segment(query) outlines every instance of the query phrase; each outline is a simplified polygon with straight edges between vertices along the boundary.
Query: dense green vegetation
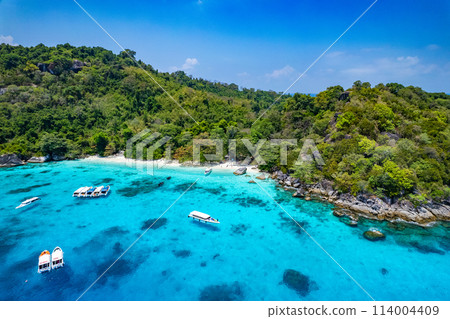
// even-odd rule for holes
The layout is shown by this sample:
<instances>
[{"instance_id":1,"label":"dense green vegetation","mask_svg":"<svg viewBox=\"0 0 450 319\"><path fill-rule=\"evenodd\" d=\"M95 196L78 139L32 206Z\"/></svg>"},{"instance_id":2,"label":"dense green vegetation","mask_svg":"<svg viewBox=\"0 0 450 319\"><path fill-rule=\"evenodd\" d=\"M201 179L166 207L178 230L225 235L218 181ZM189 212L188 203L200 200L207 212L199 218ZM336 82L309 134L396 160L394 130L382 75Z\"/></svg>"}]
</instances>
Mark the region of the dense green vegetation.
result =
<instances>
[{"instance_id":1,"label":"dense green vegetation","mask_svg":"<svg viewBox=\"0 0 450 319\"><path fill-rule=\"evenodd\" d=\"M175 159L192 160L192 138L238 139L237 152L239 160L250 154L239 139L247 138L254 144L260 139L296 138L300 145L289 148L288 165L280 166L279 146L265 143L262 152L267 163L262 168L270 169L276 166L297 176L310 183L326 178L335 182L335 186L343 192L376 194L381 197L408 197L417 203L428 199L443 200L449 198L450 96L443 93L428 93L417 87L406 87L396 83L372 85L358 81L343 94L344 90L341 86L331 87L314 97L302 94L282 98L253 125L254 121L279 97L276 92L240 88L234 84L216 83L190 77L182 72L162 73L138 60L139 68L125 51L117 55L102 48L74 47L67 44L54 47L38 46L30 48L1 44L0 52L0 153L17 153L25 159L33 155L63 155L73 158L89 154L109 155L125 148L126 140L145 128L173 137L169 142ZM306 138L314 140L325 162L323 167L311 162L295 165L302 143ZM195 123L145 72L149 72L198 123ZM155 159L164 155L162 148L155 155ZM73 60L83 61L76 65ZM135 52L128 51L133 57Z\"/></svg>"}]
</instances>

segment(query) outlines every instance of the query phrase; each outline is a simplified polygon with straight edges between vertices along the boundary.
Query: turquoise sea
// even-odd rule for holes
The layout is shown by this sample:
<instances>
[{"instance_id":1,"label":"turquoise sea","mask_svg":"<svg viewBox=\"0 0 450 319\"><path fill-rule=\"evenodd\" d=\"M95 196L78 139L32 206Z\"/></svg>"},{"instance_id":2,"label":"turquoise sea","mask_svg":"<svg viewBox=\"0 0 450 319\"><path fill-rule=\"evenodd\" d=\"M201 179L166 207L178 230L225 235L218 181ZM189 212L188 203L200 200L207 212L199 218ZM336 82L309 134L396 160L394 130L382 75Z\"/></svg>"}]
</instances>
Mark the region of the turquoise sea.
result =
<instances>
[{"instance_id":1,"label":"turquoise sea","mask_svg":"<svg viewBox=\"0 0 450 319\"><path fill-rule=\"evenodd\" d=\"M197 183L169 209L161 219L149 230L79 300L370 300L369 296L282 211L258 185L248 183L250 177L233 175L230 170L215 170L206 178L202 168L162 168L153 176L119 163L97 163L83 160L29 165L0 170L3 197L0 203L0 255L2 262L0 277L0 300L76 300L197 178ZM317 201L304 201L277 187L272 180L258 182L288 213L292 215L325 250L376 300L450 300L450 224L443 223L431 228L366 220L360 220L358 227L350 227L332 215L333 205ZM64 250L66 267L44 274L37 274L38 255L44 250L53 250L57 245ZM111 185L112 192L107 198L93 199L72 198L72 192L82 185ZM220 219L219 226L201 224L186 217L194 209ZM283 282L283 275L288 268L300 272L303 286L296 290ZM363 232L373 227L383 230L387 237L385 241L371 242L362 237ZM20 201L38 195L42 200L34 207L15 210Z\"/></svg>"}]
</instances>

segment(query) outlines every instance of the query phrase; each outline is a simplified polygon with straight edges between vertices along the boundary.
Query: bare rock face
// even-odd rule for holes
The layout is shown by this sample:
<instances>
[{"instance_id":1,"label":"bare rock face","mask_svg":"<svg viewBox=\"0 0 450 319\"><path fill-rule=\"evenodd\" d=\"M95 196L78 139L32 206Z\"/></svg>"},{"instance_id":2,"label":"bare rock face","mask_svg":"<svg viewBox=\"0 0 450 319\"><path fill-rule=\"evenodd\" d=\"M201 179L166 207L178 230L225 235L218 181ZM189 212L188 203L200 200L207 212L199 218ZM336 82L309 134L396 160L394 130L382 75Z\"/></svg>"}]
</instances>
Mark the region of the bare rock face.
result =
<instances>
[{"instance_id":1,"label":"bare rock face","mask_svg":"<svg viewBox=\"0 0 450 319\"><path fill-rule=\"evenodd\" d=\"M429 204L424 207L425 210L429 212L433 215L436 216L439 220L443 220L450 221L450 207L446 205L434 204L436 203L432 204Z\"/></svg>"},{"instance_id":2,"label":"bare rock face","mask_svg":"<svg viewBox=\"0 0 450 319\"><path fill-rule=\"evenodd\" d=\"M265 178L267 177L263 174L256 176L256 179L263 180L267 179Z\"/></svg>"},{"instance_id":3,"label":"bare rock face","mask_svg":"<svg viewBox=\"0 0 450 319\"><path fill-rule=\"evenodd\" d=\"M61 73L61 70L58 70L58 67L56 63L52 62L50 63L37 63L37 66L41 72L48 72L52 74L57 75ZM71 65L70 68L65 68L66 71L70 70L76 73L77 72L81 71L84 66L86 66L86 63L78 60L74 60Z\"/></svg>"},{"instance_id":4,"label":"bare rock face","mask_svg":"<svg viewBox=\"0 0 450 319\"><path fill-rule=\"evenodd\" d=\"M71 68L72 71L77 72L81 71L82 69L86 64L87 63L78 60L74 60Z\"/></svg>"},{"instance_id":5,"label":"bare rock face","mask_svg":"<svg viewBox=\"0 0 450 319\"><path fill-rule=\"evenodd\" d=\"M50 157L48 156L43 156L41 157L32 157L26 162L31 163L42 163L46 162L50 160Z\"/></svg>"},{"instance_id":6,"label":"bare rock face","mask_svg":"<svg viewBox=\"0 0 450 319\"><path fill-rule=\"evenodd\" d=\"M248 168L242 167L238 169L232 174L237 175L242 175L246 173L247 169Z\"/></svg>"},{"instance_id":7,"label":"bare rock face","mask_svg":"<svg viewBox=\"0 0 450 319\"><path fill-rule=\"evenodd\" d=\"M338 99L341 101L344 100L348 100L349 96L350 96L350 92L349 91L345 91L341 93Z\"/></svg>"},{"instance_id":8,"label":"bare rock face","mask_svg":"<svg viewBox=\"0 0 450 319\"><path fill-rule=\"evenodd\" d=\"M401 220L425 225L439 220L450 221L450 198L441 203L431 203L415 207L410 201L404 199L394 204L392 199L382 199L372 195L366 195L362 194L355 196L347 193L343 194L334 190L332 181L324 180L312 185L308 185L298 179L293 178L277 169L271 176L278 184L284 186L284 190L294 190L293 197L299 197L309 201L312 197L316 198L318 197L331 203L342 209L348 210L354 213L371 219L382 220ZM356 225L356 221L349 221L352 227Z\"/></svg>"},{"instance_id":9,"label":"bare rock face","mask_svg":"<svg viewBox=\"0 0 450 319\"><path fill-rule=\"evenodd\" d=\"M66 159L66 157L61 155L53 155L52 158L53 161L61 161Z\"/></svg>"},{"instance_id":10,"label":"bare rock face","mask_svg":"<svg viewBox=\"0 0 450 319\"><path fill-rule=\"evenodd\" d=\"M24 165L25 163L15 154L5 154L0 156L0 167L11 167L15 166Z\"/></svg>"},{"instance_id":11,"label":"bare rock face","mask_svg":"<svg viewBox=\"0 0 450 319\"><path fill-rule=\"evenodd\" d=\"M297 189L292 196L295 197L305 197L305 190L301 188Z\"/></svg>"}]
</instances>

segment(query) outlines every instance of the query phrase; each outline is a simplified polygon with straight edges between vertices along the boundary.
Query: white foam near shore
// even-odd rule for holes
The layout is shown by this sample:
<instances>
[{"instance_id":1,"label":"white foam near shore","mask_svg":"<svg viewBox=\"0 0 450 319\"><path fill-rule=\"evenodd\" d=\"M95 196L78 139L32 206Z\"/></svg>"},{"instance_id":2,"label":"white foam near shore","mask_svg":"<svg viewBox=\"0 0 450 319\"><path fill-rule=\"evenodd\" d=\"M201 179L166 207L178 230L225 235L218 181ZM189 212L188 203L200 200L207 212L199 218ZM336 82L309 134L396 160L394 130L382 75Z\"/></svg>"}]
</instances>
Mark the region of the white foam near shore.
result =
<instances>
[{"instance_id":1,"label":"white foam near shore","mask_svg":"<svg viewBox=\"0 0 450 319\"><path fill-rule=\"evenodd\" d=\"M147 161L125 158L123 154L122 154L105 157L95 156L90 156L86 158L82 159L82 161L86 161L102 163L116 163L120 164L141 165L150 165L153 163L155 167L165 167L169 168L178 167L191 167L195 168L202 167L209 167L213 168L213 170L217 169L224 170L235 170L242 167L246 167L248 171L253 172L259 172L259 170L256 166L252 165L242 166L230 161L216 164L217 163L204 164L200 165L196 165L181 163L176 160L169 160L162 159L151 161Z\"/></svg>"}]
</instances>

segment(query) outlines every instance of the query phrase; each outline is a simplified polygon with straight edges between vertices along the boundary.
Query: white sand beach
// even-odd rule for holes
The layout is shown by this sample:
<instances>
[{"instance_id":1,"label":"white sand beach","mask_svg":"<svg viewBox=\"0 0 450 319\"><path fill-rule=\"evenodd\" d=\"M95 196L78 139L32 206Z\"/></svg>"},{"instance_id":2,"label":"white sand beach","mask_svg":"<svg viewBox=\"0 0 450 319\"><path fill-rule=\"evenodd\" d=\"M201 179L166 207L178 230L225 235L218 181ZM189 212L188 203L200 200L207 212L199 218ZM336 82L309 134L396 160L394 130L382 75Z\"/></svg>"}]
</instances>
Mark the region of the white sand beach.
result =
<instances>
[{"instance_id":1,"label":"white sand beach","mask_svg":"<svg viewBox=\"0 0 450 319\"><path fill-rule=\"evenodd\" d=\"M81 160L86 161L101 163L114 163L128 165L132 166L133 165L139 166L146 165L153 165L160 168L163 167L171 168L178 167L191 167L195 168L204 167L212 167L213 169L228 170L235 170L242 167L246 167L248 172L255 173L260 172L256 165L240 165L235 162L228 161L221 163L213 163L198 165L194 165L190 162L181 163L177 160L170 160L162 159L151 161L136 160L127 158L125 158L123 154L116 154L118 155L107 156L109 157L91 156L87 157Z\"/></svg>"}]
</instances>

